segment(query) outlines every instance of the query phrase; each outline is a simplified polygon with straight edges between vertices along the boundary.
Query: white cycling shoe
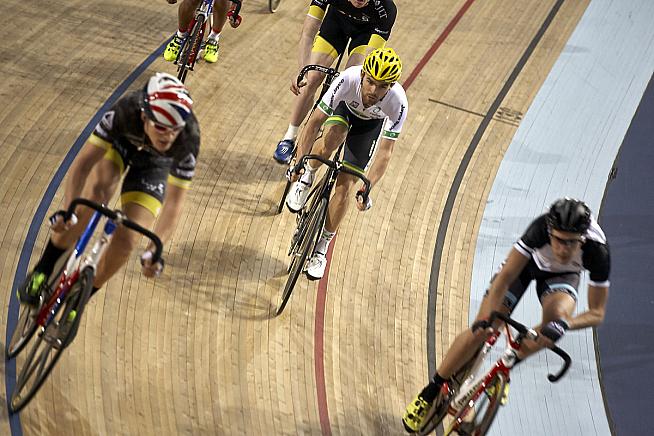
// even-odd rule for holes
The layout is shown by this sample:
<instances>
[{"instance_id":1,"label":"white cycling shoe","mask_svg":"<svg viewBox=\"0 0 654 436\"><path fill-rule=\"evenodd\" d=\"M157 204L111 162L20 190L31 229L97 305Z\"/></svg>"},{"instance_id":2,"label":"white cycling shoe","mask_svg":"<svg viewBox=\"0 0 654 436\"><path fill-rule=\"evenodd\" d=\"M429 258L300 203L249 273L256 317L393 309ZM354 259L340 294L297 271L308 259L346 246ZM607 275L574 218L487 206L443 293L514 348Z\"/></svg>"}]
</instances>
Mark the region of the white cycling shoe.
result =
<instances>
[{"instance_id":1,"label":"white cycling shoe","mask_svg":"<svg viewBox=\"0 0 654 436\"><path fill-rule=\"evenodd\" d=\"M307 277L311 280L320 280L324 275L326 268L327 262L326 255L321 253L315 252L309 261L308 265L306 269L306 273Z\"/></svg>"},{"instance_id":2,"label":"white cycling shoe","mask_svg":"<svg viewBox=\"0 0 654 436\"><path fill-rule=\"evenodd\" d=\"M293 183L290 188L286 198L286 205L291 212L296 213L300 211L305 205L310 192L310 189L315 175L311 172L307 171L300 178L300 179Z\"/></svg>"}]
</instances>

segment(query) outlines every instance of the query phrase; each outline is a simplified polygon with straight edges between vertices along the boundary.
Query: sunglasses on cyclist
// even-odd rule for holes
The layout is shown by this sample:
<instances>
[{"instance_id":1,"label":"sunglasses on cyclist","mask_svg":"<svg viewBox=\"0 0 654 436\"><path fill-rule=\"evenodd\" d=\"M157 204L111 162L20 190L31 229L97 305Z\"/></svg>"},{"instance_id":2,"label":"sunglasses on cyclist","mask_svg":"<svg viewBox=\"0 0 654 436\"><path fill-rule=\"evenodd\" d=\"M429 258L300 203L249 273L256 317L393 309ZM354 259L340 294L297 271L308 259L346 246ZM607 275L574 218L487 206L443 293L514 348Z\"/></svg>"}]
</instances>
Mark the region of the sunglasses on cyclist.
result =
<instances>
[{"instance_id":1,"label":"sunglasses on cyclist","mask_svg":"<svg viewBox=\"0 0 654 436\"><path fill-rule=\"evenodd\" d=\"M558 242L558 243L567 247L571 247L581 243L585 242L585 238L581 237L577 238L562 238L560 237L555 235L550 231L549 233L550 237Z\"/></svg>"},{"instance_id":2,"label":"sunglasses on cyclist","mask_svg":"<svg viewBox=\"0 0 654 436\"><path fill-rule=\"evenodd\" d=\"M151 119L148 119L152 124L156 131L160 133L168 133L172 132L175 133L179 132L183 130L184 126L173 127L169 127L159 123Z\"/></svg>"}]
</instances>

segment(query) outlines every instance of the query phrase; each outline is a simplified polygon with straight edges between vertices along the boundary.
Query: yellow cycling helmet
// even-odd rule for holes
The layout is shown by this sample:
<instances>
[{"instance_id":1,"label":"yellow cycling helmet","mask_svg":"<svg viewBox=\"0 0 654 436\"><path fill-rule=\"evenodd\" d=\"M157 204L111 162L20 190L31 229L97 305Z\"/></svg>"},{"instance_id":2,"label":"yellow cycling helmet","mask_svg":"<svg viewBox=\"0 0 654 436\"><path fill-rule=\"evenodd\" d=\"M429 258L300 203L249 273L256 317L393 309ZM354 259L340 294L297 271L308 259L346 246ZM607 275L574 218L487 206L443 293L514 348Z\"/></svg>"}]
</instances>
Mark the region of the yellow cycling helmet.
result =
<instances>
[{"instance_id":1,"label":"yellow cycling helmet","mask_svg":"<svg viewBox=\"0 0 654 436\"><path fill-rule=\"evenodd\" d=\"M365 59L363 65L363 71L368 74L374 79L382 82L393 83L399 80L402 72L402 64L400 59L396 52L391 48L385 47L387 48L378 48L371 52Z\"/></svg>"}]
</instances>

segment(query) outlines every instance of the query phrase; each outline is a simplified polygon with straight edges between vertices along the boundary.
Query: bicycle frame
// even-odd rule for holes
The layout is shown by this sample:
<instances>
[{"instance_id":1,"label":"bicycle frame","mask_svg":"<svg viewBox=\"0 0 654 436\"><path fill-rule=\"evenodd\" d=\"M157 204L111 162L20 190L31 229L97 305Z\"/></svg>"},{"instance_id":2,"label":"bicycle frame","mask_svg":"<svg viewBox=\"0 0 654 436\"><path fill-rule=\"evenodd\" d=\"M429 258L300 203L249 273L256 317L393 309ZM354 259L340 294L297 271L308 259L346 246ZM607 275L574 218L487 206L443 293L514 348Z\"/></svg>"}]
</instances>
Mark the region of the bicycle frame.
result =
<instances>
[{"instance_id":1,"label":"bicycle frame","mask_svg":"<svg viewBox=\"0 0 654 436\"><path fill-rule=\"evenodd\" d=\"M494 329L493 333L487 338L482 347L475 363L471 370L471 374L455 389L456 393L453 399L449 400L448 414L453 415L454 419L444 434L448 435L457 430L463 424L464 420L473 409L478 400L498 374L502 374L506 381L510 380L510 370L515 365L518 352L524 339L536 340L538 333L532 329L526 327L500 312L493 312L489 321L491 325L495 319L503 320L506 333L507 345L505 350L492 367L488 371L475 375L485 358L496 343L501 333L499 329ZM547 378L551 382L557 382L567 371L571 362L570 357L562 350L556 346L549 348L564 360L563 368L555 375L550 373ZM511 334L509 325L515 328L519 333L514 340Z\"/></svg>"},{"instance_id":2,"label":"bicycle frame","mask_svg":"<svg viewBox=\"0 0 654 436\"><path fill-rule=\"evenodd\" d=\"M44 328L52 320L61 304L63 303L68 292L77 281L81 269L88 266L95 270L99 259L110 240L116 228L116 224L113 220L108 219L104 227L103 234L95 244L91 252L83 260L81 256L85 250L102 216L101 212L95 211L92 217L75 247L68 260L60 278L58 285L46 304L41 309L37 318L37 324Z\"/></svg>"}]
</instances>

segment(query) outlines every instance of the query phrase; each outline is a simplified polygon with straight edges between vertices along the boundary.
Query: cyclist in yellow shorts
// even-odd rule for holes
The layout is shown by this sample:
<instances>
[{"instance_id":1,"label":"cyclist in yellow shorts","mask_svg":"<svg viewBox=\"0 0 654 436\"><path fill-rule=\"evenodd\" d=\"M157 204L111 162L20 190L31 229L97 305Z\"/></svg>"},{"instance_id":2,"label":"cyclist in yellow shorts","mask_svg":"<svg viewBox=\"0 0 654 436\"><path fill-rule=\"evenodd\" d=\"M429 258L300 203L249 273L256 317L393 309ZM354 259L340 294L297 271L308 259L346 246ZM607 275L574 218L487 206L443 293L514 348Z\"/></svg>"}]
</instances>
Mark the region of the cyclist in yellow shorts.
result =
<instances>
[{"instance_id":1,"label":"cyclist in yellow shorts","mask_svg":"<svg viewBox=\"0 0 654 436\"><path fill-rule=\"evenodd\" d=\"M121 189L121 207L127 218L146 228L154 227L154 231L164 243L170 238L180 215L195 171L196 161L199 152L200 136L198 123L192 112L192 100L184 84L170 74L158 73L149 79L144 88L121 97L103 116L73 162L66 178L63 205L66 209L73 199L81 197L103 204L109 202L125 173ZM93 212L88 208L78 207L76 217L64 222L64 210L56 212L50 219L52 233L41 258L18 290L18 296L22 304L36 305L57 261L82 233ZM93 288L94 293L125 264L141 238L139 234L119 226L98 265ZM161 273L164 263L151 264L154 247L148 247L141 257L143 274L149 278Z\"/></svg>"},{"instance_id":2,"label":"cyclist in yellow shorts","mask_svg":"<svg viewBox=\"0 0 654 436\"><path fill-rule=\"evenodd\" d=\"M227 20L227 15L229 11L233 6L230 0L215 0L213 8L213 25L210 33L207 39L203 52L203 58L206 62L215 63L218 59L220 35ZM178 10L178 29L172 40L168 43L163 56L165 60L171 62L176 59L184 39L188 35L190 22L196 9L200 6L203 0L183 0L180 4ZM175 3L176 1L167 0L170 3Z\"/></svg>"},{"instance_id":3,"label":"cyclist in yellow shorts","mask_svg":"<svg viewBox=\"0 0 654 436\"><path fill-rule=\"evenodd\" d=\"M347 67L361 64L368 53L375 49L384 47L389 37L396 18L397 8L392 0L312 0L302 30L299 48L298 71L307 65L314 64L331 67L335 60L345 49L350 39ZM306 81L298 87L296 83L296 73L291 81L291 91L298 97L294 100L290 123L284 136L278 144L273 156L276 161L283 164L288 164L292 158L296 147L295 143L299 126L307 115L313 103L315 93L324 77L322 73L312 71L307 74Z\"/></svg>"}]
</instances>

